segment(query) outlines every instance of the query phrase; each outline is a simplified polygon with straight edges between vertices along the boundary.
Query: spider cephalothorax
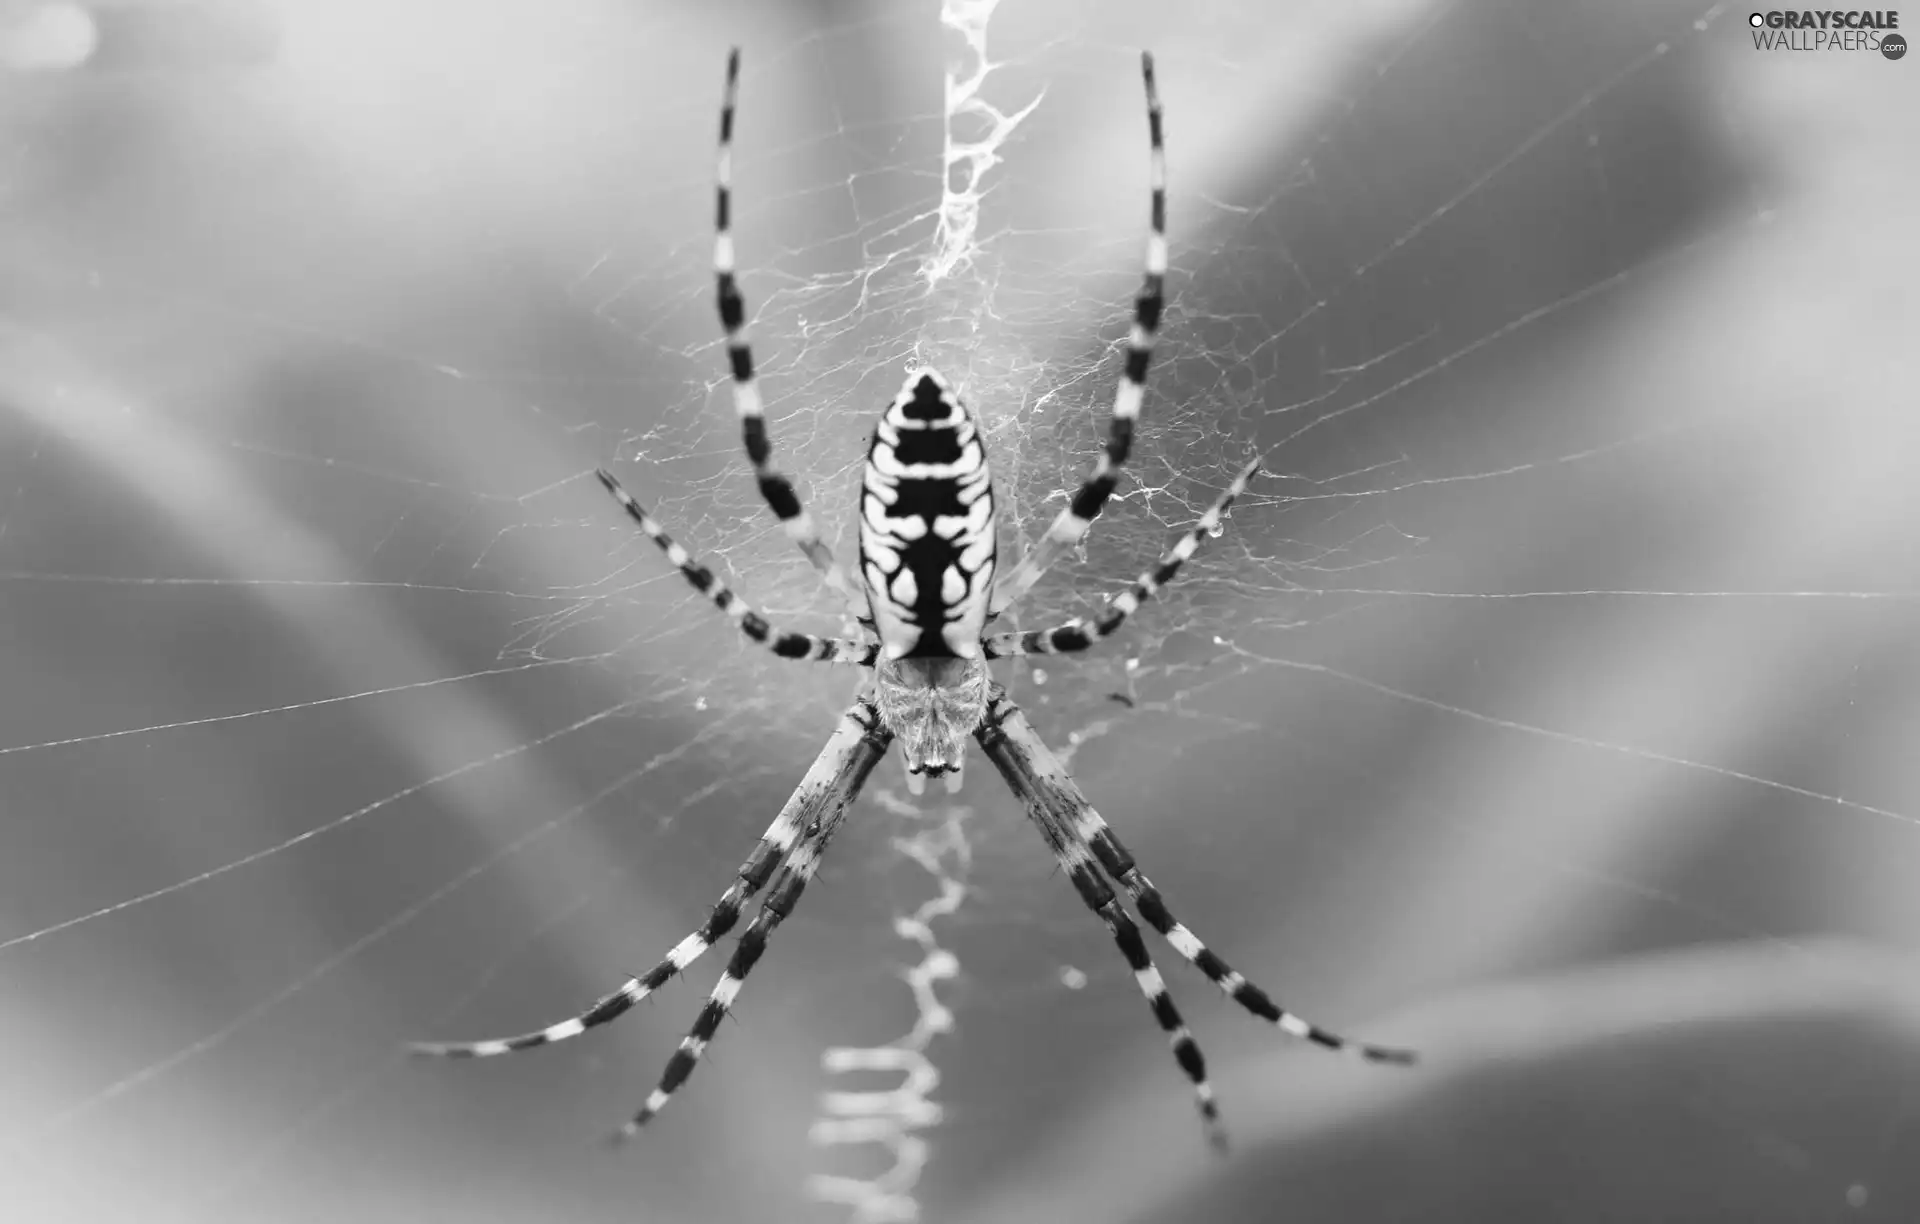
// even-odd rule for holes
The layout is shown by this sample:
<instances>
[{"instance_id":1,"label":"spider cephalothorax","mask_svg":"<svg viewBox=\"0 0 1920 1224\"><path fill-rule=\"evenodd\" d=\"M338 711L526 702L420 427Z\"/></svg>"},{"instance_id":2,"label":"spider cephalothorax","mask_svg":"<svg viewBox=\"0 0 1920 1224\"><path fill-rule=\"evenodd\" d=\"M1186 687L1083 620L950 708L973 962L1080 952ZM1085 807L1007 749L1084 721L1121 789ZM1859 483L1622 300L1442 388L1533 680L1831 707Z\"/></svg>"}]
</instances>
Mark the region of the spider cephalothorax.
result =
<instances>
[{"instance_id":1,"label":"spider cephalothorax","mask_svg":"<svg viewBox=\"0 0 1920 1224\"><path fill-rule=\"evenodd\" d=\"M800 783L703 923L656 964L578 1014L539 1030L494 1040L419 1046L420 1052L457 1057L492 1056L570 1038L619 1016L688 966L735 926L746 903L764 887L768 893L700 1013L642 1108L619 1132L629 1137L657 1113L692 1072L779 923L792 911L845 813L894 739L899 739L914 795L935 775L957 791L970 736L1023 804L1070 882L1113 937L1188 1078L1208 1133L1220 1141L1216 1107L1201 1055L1114 886L1118 887L1147 923L1228 996L1291 1036L1372 1061L1411 1062L1408 1052L1350 1041L1279 1007L1172 915L1163 897L987 669L996 657L1084 651L1111 635L1219 529L1228 508L1252 478L1260 461L1247 464L1189 532L1095 617L1022 633L987 633L987 627L1079 542L1114 490L1131 445L1162 305L1167 256L1161 114L1150 56L1141 57L1149 120L1151 212L1145 267L1103 454L1063 510L1011 571L996 569L994 492L978 430L956 389L932 369L914 369L875 429L862 484L858 581L842 571L786 476L774 468L734 267L730 219L731 140L738 73L738 51L730 56L720 132L715 265L719 306L745 448L767 504L862 629L859 638L827 638L776 629L695 560L603 469L598 479L692 585L777 656L866 667L870 676Z\"/></svg>"},{"instance_id":2,"label":"spider cephalothorax","mask_svg":"<svg viewBox=\"0 0 1920 1224\"><path fill-rule=\"evenodd\" d=\"M959 792L967 743L985 717L990 679L985 659L976 657L912 657L877 660L872 695L884 727L898 738L905 761L909 793L924 794L927 777L944 777L948 793Z\"/></svg>"}]
</instances>

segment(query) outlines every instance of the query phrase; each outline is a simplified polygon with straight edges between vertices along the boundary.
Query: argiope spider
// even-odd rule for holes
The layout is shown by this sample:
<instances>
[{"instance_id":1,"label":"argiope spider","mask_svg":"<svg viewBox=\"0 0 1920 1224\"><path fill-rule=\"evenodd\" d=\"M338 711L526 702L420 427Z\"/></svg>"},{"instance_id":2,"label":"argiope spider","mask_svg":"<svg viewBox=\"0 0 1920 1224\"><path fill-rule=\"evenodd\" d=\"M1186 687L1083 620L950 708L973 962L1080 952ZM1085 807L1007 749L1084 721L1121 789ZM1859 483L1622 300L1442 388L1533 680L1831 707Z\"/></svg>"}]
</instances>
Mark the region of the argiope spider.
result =
<instances>
[{"instance_id":1,"label":"argiope spider","mask_svg":"<svg viewBox=\"0 0 1920 1224\"><path fill-rule=\"evenodd\" d=\"M739 67L737 48L729 56L719 138L715 270L736 408L748 456L767 504L861 627L857 640L778 631L693 558L603 469L599 481L690 582L736 622L746 636L782 657L861 666L872 674L801 782L698 930L680 941L661 962L572 1017L540 1030L482 1042L416 1044L421 1054L482 1058L565 1040L618 1017L687 967L734 927L745 904L764 887L769 890L704 1007L641 1109L616 1135L628 1138L653 1117L693 1071L777 926L792 912L829 842L873 768L898 737L912 794L922 794L931 775L958 791L967 737L971 735L1024 805L1068 878L1116 941L1193 1090L1209 1139L1224 1142L1203 1058L1110 880L1117 883L1149 925L1228 996L1291 1036L1375 1062L1410 1063L1412 1052L1350 1041L1284 1009L1220 958L1171 913L1160 893L987 669L989 659L1086 650L1111 635L1194 554L1259 468L1248 463L1190 531L1097 616L1034 632L986 634L985 630L1083 537L1111 494L1129 452L1161 311L1168 258L1161 111L1150 54L1141 55L1150 134L1151 226L1123 375L1117 387L1105 451L1070 502L1018 566L996 576L996 505L983 444L970 414L950 384L932 369L914 369L876 426L862 480L859 582L840 568L786 476L774 467L738 289L730 221L731 147Z\"/></svg>"}]
</instances>

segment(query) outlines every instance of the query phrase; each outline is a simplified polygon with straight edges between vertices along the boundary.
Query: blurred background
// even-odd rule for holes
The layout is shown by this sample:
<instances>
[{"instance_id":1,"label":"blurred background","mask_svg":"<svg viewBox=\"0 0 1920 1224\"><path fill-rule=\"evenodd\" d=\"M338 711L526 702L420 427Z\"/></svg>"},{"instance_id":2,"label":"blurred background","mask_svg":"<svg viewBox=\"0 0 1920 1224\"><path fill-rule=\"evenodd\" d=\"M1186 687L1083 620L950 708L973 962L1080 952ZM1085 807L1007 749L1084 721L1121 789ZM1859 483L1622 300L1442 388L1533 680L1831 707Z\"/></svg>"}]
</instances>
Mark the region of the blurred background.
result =
<instances>
[{"instance_id":1,"label":"blurred background","mask_svg":"<svg viewBox=\"0 0 1920 1224\"><path fill-rule=\"evenodd\" d=\"M1754 48L1746 13L1693 2L1096 3L1092 0L717 4L396 0L0 2L0 1001L0 1218L24 1220L1617 1220L1918 1218L1920 799L1914 376L1917 62ZM855 678L781 663L744 644L623 521L590 475L602 463L773 617L831 633L835 609L758 501L739 451L711 299L712 143L726 47L744 47L734 217L776 446L844 556L867 431L910 361L939 364L986 422L1012 550L1035 535L1096 451L1138 277L1148 194L1138 50L1155 50L1166 107L1173 269L1167 322L1129 481L1084 552L1035 591L1024 626L1086 613L1146 564L1256 450L1270 470L1181 580L1101 654L1001 674L1188 923L1286 1004L1344 1032L1421 1047L1428 1065L1402 1074L1292 1048L1155 949L1210 1061L1238 1154L1215 1160L1126 968L983 761L954 801L913 804L887 761L696 1075L634 1146L600 1142L641 1103L721 965L720 952L608 1030L512 1060L413 1064L405 1039L489 1037L551 1023L648 965L697 923L822 744ZM914 1091L858 1103L877 1142L833 1144L828 1093L898 1088L901 1074L823 1066L842 1047L896 1050Z\"/></svg>"}]
</instances>

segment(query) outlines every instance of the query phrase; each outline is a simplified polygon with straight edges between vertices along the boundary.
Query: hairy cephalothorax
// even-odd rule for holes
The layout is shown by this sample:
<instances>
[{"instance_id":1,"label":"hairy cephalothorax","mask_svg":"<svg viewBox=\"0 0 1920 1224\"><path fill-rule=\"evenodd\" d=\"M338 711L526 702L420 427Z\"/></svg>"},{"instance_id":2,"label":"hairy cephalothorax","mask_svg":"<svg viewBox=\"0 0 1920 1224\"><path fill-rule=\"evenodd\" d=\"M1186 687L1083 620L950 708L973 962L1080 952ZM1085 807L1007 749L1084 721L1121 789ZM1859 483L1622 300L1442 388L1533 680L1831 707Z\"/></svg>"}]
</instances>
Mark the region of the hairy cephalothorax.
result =
<instances>
[{"instance_id":1,"label":"hairy cephalothorax","mask_svg":"<svg viewBox=\"0 0 1920 1224\"><path fill-rule=\"evenodd\" d=\"M876 425L862 479L858 577L841 569L786 476L774 468L736 277L731 229L731 145L739 66L737 49L729 58L720 132L715 259L718 300L745 449L766 502L860 628L858 638L827 638L775 629L690 555L603 469L597 476L628 515L692 584L738 624L744 635L782 657L860 666L870 675L823 749L703 923L646 973L630 979L580 1013L540 1030L487 1041L419 1045L420 1053L477 1058L550 1044L613 1020L686 968L735 926L746 903L763 888L768 891L713 991L642 1108L618 1133L629 1137L657 1113L692 1072L772 935L812 878L831 837L880 758L898 738L914 795L935 775L957 792L969 736L977 743L1027 810L1068 879L1113 937L1189 1081L1210 1139L1224 1140L1204 1062L1114 885L1153 929L1228 996L1291 1036L1376 1062L1410 1062L1407 1051L1350 1041L1279 1007L1182 924L1066 770L988 672L993 658L1084 651L1111 635L1198 550L1257 472L1259 460L1248 463L1188 533L1093 618L1022 633L989 634L985 630L1082 538L1115 488L1131 445L1161 311L1167 262L1163 131L1151 56L1141 56L1149 125L1151 210L1143 276L1103 453L1068 504L1013 570L997 569L995 499L983 440L956 387L932 369L914 368Z\"/></svg>"},{"instance_id":2,"label":"hairy cephalothorax","mask_svg":"<svg viewBox=\"0 0 1920 1224\"><path fill-rule=\"evenodd\" d=\"M898 738L905 763L908 790L916 796L925 792L927 778L944 777L947 793L959 793L967 743L985 717L990 677L984 657L905 657L895 660L882 657L874 668L873 698L884 726Z\"/></svg>"}]
</instances>

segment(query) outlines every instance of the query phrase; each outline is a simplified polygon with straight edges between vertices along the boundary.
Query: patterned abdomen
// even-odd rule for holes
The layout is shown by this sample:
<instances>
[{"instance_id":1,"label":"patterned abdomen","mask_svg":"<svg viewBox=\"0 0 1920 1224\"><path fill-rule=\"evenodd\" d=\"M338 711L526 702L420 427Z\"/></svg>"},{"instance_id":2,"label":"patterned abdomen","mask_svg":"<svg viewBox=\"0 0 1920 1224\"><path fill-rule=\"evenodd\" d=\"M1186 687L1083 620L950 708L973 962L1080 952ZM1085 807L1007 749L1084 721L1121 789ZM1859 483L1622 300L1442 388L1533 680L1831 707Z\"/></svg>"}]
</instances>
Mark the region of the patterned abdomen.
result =
<instances>
[{"instance_id":1,"label":"patterned abdomen","mask_svg":"<svg viewBox=\"0 0 1920 1224\"><path fill-rule=\"evenodd\" d=\"M861 500L860 562L884 650L888 657L978 657L995 567L995 510L988 463L974 420L944 379L932 370L915 370L876 426L864 475Z\"/></svg>"}]
</instances>

